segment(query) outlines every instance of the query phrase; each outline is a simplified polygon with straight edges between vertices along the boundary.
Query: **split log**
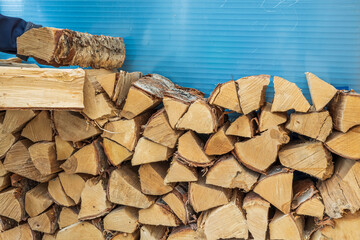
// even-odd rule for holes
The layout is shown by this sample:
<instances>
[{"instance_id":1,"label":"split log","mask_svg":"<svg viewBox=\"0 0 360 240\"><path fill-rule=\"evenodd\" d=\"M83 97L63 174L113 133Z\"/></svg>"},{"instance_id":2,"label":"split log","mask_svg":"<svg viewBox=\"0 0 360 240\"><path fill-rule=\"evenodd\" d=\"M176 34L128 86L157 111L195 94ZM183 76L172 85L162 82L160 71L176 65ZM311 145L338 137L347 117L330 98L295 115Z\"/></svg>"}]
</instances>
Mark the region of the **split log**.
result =
<instances>
[{"instance_id":1,"label":"split log","mask_svg":"<svg viewBox=\"0 0 360 240\"><path fill-rule=\"evenodd\" d=\"M1 123L0 126L0 159L4 158L5 156L8 151L17 140L18 138L18 134L6 133L1 133Z\"/></svg>"},{"instance_id":2,"label":"split log","mask_svg":"<svg viewBox=\"0 0 360 240\"><path fill-rule=\"evenodd\" d=\"M0 239L5 240L35 240L39 239L37 234L33 231L31 229L28 224L22 224L18 226L9 230L0 233Z\"/></svg>"},{"instance_id":3,"label":"split log","mask_svg":"<svg viewBox=\"0 0 360 240\"><path fill-rule=\"evenodd\" d=\"M83 190L85 186L85 181L80 175L76 174L67 174L64 172L62 172L58 174L58 175L62 187L67 196L70 197L77 205L80 201L80 198Z\"/></svg>"},{"instance_id":4,"label":"split log","mask_svg":"<svg viewBox=\"0 0 360 240\"><path fill-rule=\"evenodd\" d=\"M197 181L198 179L198 175L196 169L196 168L187 165L178 160L178 158L174 156L166 175L164 179L165 184L177 182L188 182Z\"/></svg>"},{"instance_id":5,"label":"split log","mask_svg":"<svg viewBox=\"0 0 360 240\"><path fill-rule=\"evenodd\" d=\"M269 224L270 239L279 239L298 240L302 240L304 236L304 230L305 222L303 217L301 216L295 216L290 213L288 214L284 214L278 210L275 214L275 215Z\"/></svg>"},{"instance_id":6,"label":"split log","mask_svg":"<svg viewBox=\"0 0 360 240\"><path fill-rule=\"evenodd\" d=\"M109 71L103 74L100 74L96 76L96 80L107 95L108 98L112 100L113 100L113 97L116 84L118 76L119 73L115 71ZM98 69L101 70L103 69Z\"/></svg>"},{"instance_id":7,"label":"split log","mask_svg":"<svg viewBox=\"0 0 360 240\"><path fill-rule=\"evenodd\" d=\"M162 145L170 148L174 148L176 145L178 139L182 133L182 131L174 130L170 125L164 108L152 115L145 126L144 133L143 131L143 136L154 142L158 143Z\"/></svg>"},{"instance_id":8,"label":"split log","mask_svg":"<svg viewBox=\"0 0 360 240\"><path fill-rule=\"evenodd\" d=\"M55 143L53 142L39 142L30 146L28 149L31 159L34 165L39 171L42 175L48 175L61 171L60 164L59 160L57 162L56 156Z\"/></svg>"},{"instance_id":9,"label":"split log","mask_svg":"<svg viewBox=\"0 0 360 240\"><path fill-rule=\"evenodd\" d=\"M24 192L19 188L8 188L0 193L0 202L2 203L0 206L0 215L3 216L7 217L16 221L19 222L25 219L24 197Z\"/></svg>"},{"instance_id":10,"label":"split log","mask_svg":"<svg viewBox=\"0 0 360 240\"><path fill-rule=\"evenodd\" d=\"M4 176L0 176L0 191L1 191L9 186L10 186L10 174L8 174Z\"/></svg>"},{"instance_id":11,"label":"split log","mask_svg":"<svg viewBox=\"0 0 360 240\"><path fill-rule=\"evenodd\" d=\"M268 223L268 216L270 204L254 192L249 192L245 197L243 203L243 208L246 212L247 226L254 239L255 240L265 240L267 235Z\"/></svg>"},{"instance_id":12,"label":"split log","mask_svg":"<svg viewBox=\"0 0 360 240\"><path fill-rule=\"evenodd\" d=\"M327 138L330 134L333 126L331 117L328 111L324 111L322 112L315 112L303 114L301 113L293 113L290 115L290 119L286 125L286 128L291 131L320 141L325 142Z\"/></svg>"},{"instance_id":13,"label":"split log","mask_svg":"<svg viewBox=\"0 0 360 240\"><path fill-rule=\"evenodd\" d=\"M255 133L256 125L252 114L247 114L249 115L244 115L240 116L233 122L231 124L226 131L226 135L231 135L235 136L251 138L253 137Z\"/></svg>"},{"instance_id":14,"label":"split log","mask_svg":"<svg viewBox=\"0 0 360 240\"><path fill-rule=\"evenodd\" d=\"M150 74L144 76L138 80L133 83L129 90L121 115L127 119L131 119L149 109L158 105L161 101L165 92L175 87L175 85L168 79L160 75L156 74Z\"/></svg>"},{"instance_id":15,"label":"split log","mask_svg":"<svg viewBox=\"0 0 360 240\"><path fill-rule=\"evenodd\" d=\"M239 99L237 86L236 82L233 80L231 80L227 82L222 84L218 84L211 94L208 100L209 104L215 105L220 107L234 111L239 113L243 113L242 112Z\"/></svg>"},{"instance_id":16,"label":"split log","mask_svg":"<svg viewBox=\"0 0 360 240\"><path fill-rule=\"evenodd\" d=\"M264 132L260 135L246 141L240 142L235 143L235 148L234 152L239 161L249 168L253 170L261 173L265 173L270 166L276 161L278 155L278 151L280 147L284 144L288 143L290 139L286 131L279 125Z\"/></svg>"},{"instance_id":17,"label":"split log","mask_svg":"<svg viewBox=\"0 0 360 240\"><path fill-rule=\"evenodd\" d=\"M47 234L45 233L42 238L42 240L56 240L56 234Z\"/></svg>"},{"instance_id":18,"label":"split log","mask_svg":"<svg viewBox=\"0 0 360 240\"><path fill-rule=\"evenodd\" d=\"M5 231L13 228L19 225L18 224L15 220L5 217L1 216L0 217L0 235L1 237L1 233Z\"/></svg>"},{"instance_id":19,"label":"split log","mask_svg":"<svg viewBox=\"0 0 360 240\"><path fill-rule=\"evenodd\" d=\"M224 121L223 113L220 109L216 107L210 107L204 100L200 99L192 103L184 114L179 120L176 125L176 128L182 130L192 130L198 133L207 134L213 133L217 131L218 127L222 125Z\"/></svg>"},{"instance_id":20,"label":"split log","mask_svg":"<svg viewBox=\"0 0 360 240\"><path fill-rule=\"evenodd\" d=\"M0 161L0 176L6 176L9 172L6 170L2 161Z\"/></svg>"},{"instance_id":21,"label":"split log","mask_svg":"<svg viewBox=\"0 0 360 240\"><path fill-rule=\"evenodd\" d=\"M190 221L194 213L192 208L190 206L188 200L188 196L187 187L184 185L180 184L175 187L173 191L162 197L162 199L169 207L181 221L183 224L187 225Z\"/></svg>"},{"instance_id":22,"label":"split log","mask_svg":"<svg viewBox=\"0 0 360 240\"><path fill-rule=\"evenodd\" d=\"M350 91L351 92L340 91L334 98L330 103L329 110L333 119L334 124L334 128L340 131L345 133L352 127L360 124L360 117L359 119L360 111L360 94Z\"/></svg>"},{"instance_id":23,"label":"split log","mask_svg":"<svg viewBox=\"0 0 360 240\"><path fill-rule=\"evenodd\" d=\"M139 116L129 120L123 119L117 121L113 121L106 124L104 128L105 129L102 135L103 138L108 138L116 142L126 148L130 151L133 151L135 147L140 136L141 126L146 123L146 122L150 116L149 112L143 114Z\"/></svg>"},{"instance_id":24,"label":"split log","mask_svg":"<svg viewBox=\"0 0 360 240\"><path fill-rule=\"evenodd\" d=\"M292 204L291 209L294 210L296 214L301 215L312 216L321 219L323 218L325 208L320 196L312 181L309 179L304 179L306 180L301 180L294 182L293 189L294 195Z\"/></svg>"},{"instance_id":25,"label":"split log","mask_svg":"<svg viewBox=\"0 0 360 240\"><path fill-rule=\"evenodd\" d=\"M57 234L56 240L72 240L87 239L98 240L102 240L106 239L103 236L102 232L96 227L92 224L88 222L79 222L74 224L60 230Z\"/></svg>"},{"instance_id":26,"label":"split log","mask_svg":"<svg viewBox=\"0 0 360 240\"><path fill-rule=\"evenodd\" d=\"M92 178L87 180L83 189L81 193L81 204L80 211L78 215L78 220L88 220L96 218L103 216L109 212L113 207L112 203L107 200L107 196L105 184L103 180L96 178Z\"/></svg>"},{"instance_id":27,"label":"split log","mask_svg":"<svg viewBox=\"0 0 360 240\"><path fill-rule=\"evenodd\" d=\"M53 117L55 126L58 133L61 138L66 141L78 142L98 135L102 131L85 120L82 116L74 112L62 111L54 111Z\"/></svg>"},{"instance_id":28,"label":"split log","mask_svg":"<svg viewBox=\"0 0 360 240\"><path fill-rule=\"evenodd\" d=\"M268 84L270 83L270 75L258 75L254 76L250 76L241 78L235 81L238 85L238 93L240 101L241 108L243 113L246 114L258 109L265 104L266 89Z\"/></svg>"},{"instance_id":29,"label":"split log","mask_svg":"<svg viewBox=\"0 0 360 240\"><path fill-rule=\"evenodd\" d=\"M154 201L154 197L145 195L141 192L141 188L140 181L137 174L134 169L127 165L123 165L118 169L114 170L111 174L109 179L107 193L108 191L108 198L111 202L122 205L130 206L138 208L148 208Z\"/></svg>"},{"instance_id":30,"label":"split log","mask_svg":"<svg viewBox=\"0 0 360 240\"><path fill-rule=\"evenodd\" d=\"M103 144L104 152L107 157L108 161L114 166L118 166L119 165L123 162L130 159L132 157L133 153L123 146L114 141L107 138L103 138Z\"/></svg>"},{"instance_id":31,"label":"split log","mask_svg":"<svg viewBox=\"0 0 360 240\"><path fill-rule=\"evenodd\" d=\"M59 215L58 220L58 225L60 229L62 229L73 224L78 222L78 214L74 209L66 207L62 207L62 208Z\"/></svg>"},{"instance_id":32,"label":"split log","mask_svg":"<svg viewBox=\"0 0 360 240\"><path fill-rule=\"evenodd\" d=\"M143 164L157 162L162 161L166 161L170 157L173 152L173 149L171 149L160 144L154 142L145 138L146 137L141 137L138 142L135 149L131 162L133 166Z\"/></svg>"},{"instance_id":33,"label":"split log","mask_svg":"<svg viewBox=\"0 0 360 240\"><path fill-rule=\"evenodd\" d=\"M38 169L35 166L31 160L28 148L29 148L31 144L29 140L24 139L15 143L8 152L5 159L3 163L6 170L10 172L15 173L19 175L35 181L42 182L46 182L54 176L52 175L42 175Z\"/></svg>"},{"instance_id":34,"label":"split log","mask_svg":"<svg viewBox=\"0 0 360 240\"><path fill-rule=\"evenodd\" d=\"M171 233L169 235L167 239L168 240L186 240L191 239L196 240L200 239L198 235L200 235L190 226L180 226L178 227L173 229Z\"/></svg>"},{"instance_id":35,"label":"split log","mask_svg":"<svg viewBox=\"0 0 360 240\"><path fill-rule=\"evenodd\" d=\"M212 240L233 238L240 239L248 239L248 227L246 223L245 215L241 207L243 198L239 191L235 191L230 202L222 206L218 207L214 209L203 212L199 219L200 224L200 228L203 230L207 240Z\"/></svg>"},{"instance_id":36,"label":"split log","mask_svg":"<svg viewBox=\"0 0 360 240\"><path fill-rule=\"evenodd\" d=\"M139 171L139 175L141 187L141 191L145 194L150 195L163 195L173 190L174 184L166 184L164 181L169 165L165 163L156 162L156 163L145 164L140 166Z\"/></svg>"},{"instance_id":37,"label":"split log","mask_svg":"<svg viewBox=\"0 0 360 240\"><path fill-rule=\"evenodd\" d=\"M130 234L128 233L119 233L112 238L110 239L113 240L138 240L140 236L140 231L138 230Z\"/></svg>"},{"instance_id":38,"label":"split log","mask_svg":"<svg viewBox=\"0 0 360 240\"><path fill-rule=\"evenodd\" d=\"M325 143L325 146L332 152L340 156L351 159L356 160L360 160L360 126L351 129L346 133L337 132L333 132L329 137Z\"/></svg>"},{"instance_id":39,"label":"split log","mask_svg":"<svg viewBox=\"0 0 360 240\"><path fill-rule=\"evenodd\" d=\"M207 156L203 149L204 144L198 136L192 131L188 131L179 138L178 145L178 149L177 153L179 158L184 161L190 164L190 165L199 166L204 166L211 165L214 158L213 156Z\"/></svg>"},{"instance_id":40,"label":"split log","mask_svg":"<svg viewBox=\"0 0 360 240\"><path fill-rule=\"evenodd\" d=\"M288 81L280 77L274 76L274 85L275 93L273 103L271 109L272 112L285 112L289 110L293 109L297 112L306 112L310 109L310 105L304 96L301 91L296 85L296 84Z\"/></svg>"},{"instance_id":41,"label":"split log","mask_svg":"<svg viewBox=\"0 0 360 240\"><path fill-rule=\"evenodd\" d=\"M272 104L267 102L266 102L264 106L261 108L258 119L259 121L259 131L262 132L274 127L282 124L286 122L287 120L287 113L285 112L271 112Z\"/></svg>"},{"instance_id":42,"label":"split log","mask_svg":"<svg viewBox=\"0 0 360 240\"><path fill-rule=\"evenodd\" d=\"M25 109L29 108L34 109L56 109L79 110L84 108L83 100L84 70L80 69L28 68L0 67L0 82L1 86L0 93L1 97L0 102L0 109ZM30 83L31 88L28 87Z\"/></svg>"},{"instance_id":43,"label":"split log","mask_svg":"<svg viewBox=\"0 0 360 240\"><path fill-rule=\"evenodd\" d=\"M45 212L39 215L28 219L28 223L31 229L35 231L51 234L54 234L58 227L57 223L57 219L58 215L56 208L54 206Z\"/></svg>"},{"instance_id":44,"label":"split log","mask_svg":"<svg viewBox=\"0 0 360 240\"><path fill-rule=\"evenodd\" d=\"M359 183L360 169L360 162L348 159L343 158L339 158L336 162L335 171L332 177L325 181L319 182L317 186L323 199L325 207L325 213L332 218L341 218L344 212L347 211L354 213L360 209L360 187Z\"/></svg>"},{"instance_id":45,"label":"split log","mask_svg":"<svg viewBox=\"0 0 360 240\"><path fill-rule=\"evenodd\" d=\"M248 169L243 166L235 159L233 155L229 154L222 157L218 160L215 163L206 174L206 184L218 186L226 188L239 188L247 192L251 190L254 185L257 181L259 174Z\"/></svg>"},{"instance_id":46,"label":"split log","mask_svg":"<svg viewBox=\"0 0 360 240\"><path fill-rule=\"evenodd\" d=\"M107 69L120 68L125 60L125 46L122 38L116 37L111 37L100 35L92 35L87 33L83 33L66 29L61 29L45 27L41 28L33 28L17 38L17 50L19 54L36 58L42 60L41 63L56 66L70 66L77 65L81 67L103 68Z\"/></svg>"},{"instance_id":47,"label":"split log","mask_svg":"<svg viewBox=\"0 0 360 240\"><path fill-rule=\"evenodd\" d=\"M332 160L332 156L329 151L325 148L321 142L312 142L296 143L294 142L284 146L279 152L279 158L282 165L308 174L319 179L324 180L330 177L333 173L334 167Z\"/></svg>"},{"instance_id":48,"label":"split log","mask_svg":"<svg viewBox=\"0 0 360 240\"><path fill-rule=\"evenodd\" d=\"M94 175L99 175L103 171L106 166L106 158L100 143L99 140L95 140L90 144L86 145L76 152L69 158L60 166L67 174L80 173L84 173Z\"/></svg>"},{"instance_id":49,"label":"split log","mask_svg":"<svg viewBox=\"0 0 360 240\"><path fill-rule=\"evenodd\" d=\"M18 131L29 121L36 116L36 113L32 110L7 110L1 127L2 133L13 133Z\"/></svg>"},{"instance_id":50,"label":"split log","mask_svg":"<svg viewBox=\"0 0 360 240\"><path fill-rule=\"evenodd\" d=\"M160 199L148 208L139 210L139 222L142 224L146 224L160 226L158 225L173 227L178 226L182 223L181 222L165 202Z\"/></svg>"},{"instance_id":51,"label":"split log","mask_svg":"<svg viewBox=\"0 0 360 240\"><path fill-rule=\"evenodd\" d=\"M112 211L104 217L104 229L112 231L117 231L127 233L132 233L136 231L139 225L138 220L138 209L131 207L124 206L120 206Z\"/></svg>"},{"instance_id":52,"label":"split log","mask_svg":"<svg viewBox=\"0 0 360 240\"><path fill-rule=\"evenodd\" d=\"M217 132L212 134L209 138L204 147L204 150L207 155L222 155L227 153L233 150L234 148L234 144L236 140L236 137L226 135L225 133L229 127L230 123L226 122L221 128L219 128Z\"/></svg>"},{"instance_id":53,"label":"split log","mask_svg":"<svg viewBox=\"0 0 360 240\"><path fill-rule=\"evenodd\" d=\"M165 240L169 230L168 229L167 227L163 226L157 226L147 225L143 225L140 230L140 239L149 240Z\"/></svg>"},{"instance_id":54,"label":"split log","mask_svg":"<svg viewBox=\"0 0 360 240\"><path fill-rule=\"evenodd\" d=\"M267 175L262 175L259 180L253 191L269 202L282 212L286 214L290 212L291 204L293 195L292 186L293 176L293 172L287 168L275 167L269 171Z\"/></svg>"},{"instance_id":55,"label":"split log","mask_svg":"<svg viewBox=\"0 0 360 240\"><path fill-rule=\"evenodd\" d=\"M48 111L42 111L25 126L20 135L26 138L27 138L33 142L46 141L53 141L53 135L52 122Z\"/></svg>"},{"instance_id":56,"label":"split log","mask_svg":"<svg viewBox=\"0 0 360 240\"><path fill-rule=\"evenodd\" d=\"M336 88L321 79L315 75L309 72L305 73L312 101L315 107L316 111L321 111L331 100L335 95L337 92Z\"/></svg>"},{"instance_id":57,"label":"split log","mask_svg":"<svg viewBox=\"0 0 360 240\"><path fill-rule=\"evenodd\" d=\"M58 160L65 160L70 157L73 152L74 152L74 148L71 143L60 138L62 137L59 136L55 136L56 153L57 159Z\"/></svg>"},{"instance_id":58,"label":"split log","mask_svg":"<svg viewBox=\"0 0 360 240\"><path fill-rule=\"evenodd\" d=\"M41 183L34 188L25 193L25 209L27 213L30 217L34 217L40 214L53 204L53 201L50 196L47 189L47 184L45 183Z\"/></svg>"},{"instance_id":59,"label":"split log","mask_svg":"<svg viewBox=\"0 0 360 240\"><path fill-rule=\"evenodd\" d=\"M216 207L221 206L228 203L231 196L231 190L215 186L205 184L205 179L201 178L198 182L189 182L189 200L191 205L196 212L200 212Z\"/></svg>"},{"instance_id":60,"label":"split log","mask_svg":"<svg viewBox=\"0 0 360 240\"><path fill-rule=\"evenodd\" d=\"M132 84L133 83L138 80L143 76L141 72L133 72L131 73L123 71L120 71L120 72L116 74L116 85L114 85L113 95L111 96L109 95L115 103L118 108L122 108L128 95L129 90ZM100 82L101 84L101 80L99 80Z\"/></svg>"},{"instance_id":61,"label":"split log","mask_svg":"<svg viewBox=\"0 0 360 240\"><path fill-rule=\"evenodd\" d=\"M49 181L48 184L48 192L55 203L59 204L57 205L65 206L67 207L76 205L76 203L69 197L68 197L64 191L60 181L59 177L56 177L56 178Z\"/></svg>"}]
</instances>

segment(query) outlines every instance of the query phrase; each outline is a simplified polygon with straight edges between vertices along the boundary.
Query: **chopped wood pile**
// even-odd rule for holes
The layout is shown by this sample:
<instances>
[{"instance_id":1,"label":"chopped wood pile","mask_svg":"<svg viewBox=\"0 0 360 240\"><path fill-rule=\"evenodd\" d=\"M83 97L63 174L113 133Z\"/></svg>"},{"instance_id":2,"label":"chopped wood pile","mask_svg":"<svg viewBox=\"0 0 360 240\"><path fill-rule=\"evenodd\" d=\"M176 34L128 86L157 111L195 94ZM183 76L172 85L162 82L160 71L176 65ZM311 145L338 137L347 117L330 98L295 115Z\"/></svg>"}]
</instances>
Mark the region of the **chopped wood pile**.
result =
<instances>
[{"instance_id":1,"label":"chopped wood pile","mask_svg":"<svg viewBox=\"0 0 360 240\"><path fill-rule=\"evenodd\" d=\"M14 99L6 98L6 91L0 99L4 103L0 118L0 239L50 239L63 240L96 239L129 240L196 239L200 240L233 239L296 239L358 239L360 233L360 95L352 91L339 91L313 74L306 73L313 105L309 103L296 85L280 77L274 77L275 96L272 103L265 102L266 89L270 82L269 75L251 76L219 84L207 100L199 90L180 87L161 75L98 69L94 70L56 70L78 79L77 83L60 82L58 91L48 92L43 101L32 102L25 86L20 89L13 88ZM0 82L15 81L22 84L31 78L31 74L52 76L53 71L41 69L18 70L22 75L15 79L16 71L9 68L1 68ZM83 83L83 103L76 92ZM55 30L49 28L45 34L56 34ZM57 59L49 55L48 62ZM59 81L55 71L54 83ZM27 96L29 105L24 105ZM81 108L81 112L70 111ZM25 96L18 98L22 91Z\"/></svg>"}]
</instances>

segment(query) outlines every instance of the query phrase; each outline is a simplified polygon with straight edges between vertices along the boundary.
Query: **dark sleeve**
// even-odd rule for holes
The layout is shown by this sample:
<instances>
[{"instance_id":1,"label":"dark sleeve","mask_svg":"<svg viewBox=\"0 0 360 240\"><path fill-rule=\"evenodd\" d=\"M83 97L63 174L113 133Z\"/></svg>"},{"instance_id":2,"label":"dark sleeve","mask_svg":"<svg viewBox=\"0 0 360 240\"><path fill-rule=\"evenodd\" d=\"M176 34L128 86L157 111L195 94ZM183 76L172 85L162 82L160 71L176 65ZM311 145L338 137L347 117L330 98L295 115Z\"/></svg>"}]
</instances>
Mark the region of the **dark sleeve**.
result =
<instances>
[{"instance_id":1,"label":"dark sleeve","mask_svg":"<svg viewBox=\"0 0 360 240\"><path fill-rule=\"evenodd\" d=\"M19 18L9 17L0 14L0 51L3 52L7 53L16 54L17 50L16 42L16 38L23 34L26 30L28 24L29 23Z\"/></svg>"}]
</instances>

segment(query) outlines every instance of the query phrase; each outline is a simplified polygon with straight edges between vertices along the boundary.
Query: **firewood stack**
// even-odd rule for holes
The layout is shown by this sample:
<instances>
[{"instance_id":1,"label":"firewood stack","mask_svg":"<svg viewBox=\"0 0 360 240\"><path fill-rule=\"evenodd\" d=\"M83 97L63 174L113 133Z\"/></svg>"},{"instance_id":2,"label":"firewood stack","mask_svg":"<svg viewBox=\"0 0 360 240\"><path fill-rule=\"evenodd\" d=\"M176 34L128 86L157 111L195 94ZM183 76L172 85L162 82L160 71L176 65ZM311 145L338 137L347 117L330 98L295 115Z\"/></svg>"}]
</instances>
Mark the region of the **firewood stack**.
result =
<instances>
[{"instance_id":1,"label":"firewood stack","mask_svg":"<svg viewBox=\"0 0 360 240\"><path fill-rule=\"evenodd\" d=\"M35 74L38 82L52 74L53 82L60 82L57 91L68 94L56 99L55 85L51 88L52 94L34 102L26 93L26 87L20 89L8 84L7 92L2 94L0 120L0 239L78 240L83 239L142 240L183 239L213 240L220 239L297 239L357 239L360 235L360 143L360 95L352 91L339 91L310 72L306 75L313 103L312 107L296 85L280 77L274 76L275 97L271 103L265 101L266 89L270 82L270 75L251 76L219 84L207 100L199 90L180 87L161 75L99 69L89 70L55 70L60 71L74 71L74 81L66 82L60 73L45 69L28 71L23 68L15 69L20 78L6 77L7 68L3 68L0 83L8 81L23 82ZM83 85L83 102L79 101L79 91ZM10 101L18 103L12 110ZM41 91L35 87L31 91ZM72 97L76 103L71 105Z\"/></svg>"}]
</instances>

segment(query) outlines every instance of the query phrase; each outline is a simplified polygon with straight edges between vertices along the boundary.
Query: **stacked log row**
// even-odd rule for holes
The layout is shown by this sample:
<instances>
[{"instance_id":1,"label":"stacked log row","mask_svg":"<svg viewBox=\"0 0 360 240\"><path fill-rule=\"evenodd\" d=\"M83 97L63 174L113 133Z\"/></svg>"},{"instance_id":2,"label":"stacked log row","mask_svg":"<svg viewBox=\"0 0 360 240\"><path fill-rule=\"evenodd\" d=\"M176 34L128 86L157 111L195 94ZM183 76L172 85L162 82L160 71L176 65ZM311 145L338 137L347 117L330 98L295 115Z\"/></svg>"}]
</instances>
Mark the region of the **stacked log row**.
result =
<instances>
[{"instance_id":1,"label":"stacked log row","mask_svg":"<svg viewBox=\"0 0 360 240\"><path fill-rule=\"evenodd\" d=\"M100 239L124 240L197 239L211 240L220 239L357 239L360 234L360 127L360 95L352 91L339 91L313 74L306 73L313 105L309 103L296 85L280 77L274 76L275 95L272 103L265 101L267 87L272 79L269 75L250 76L218 85L207 100L199 90L180 87L161 75L100 70L85 70L84 93L84 109L80 112L64 110L8 110L0 112L0 239L55 239L59 240Z\"/></svg>"}]
</instances>

